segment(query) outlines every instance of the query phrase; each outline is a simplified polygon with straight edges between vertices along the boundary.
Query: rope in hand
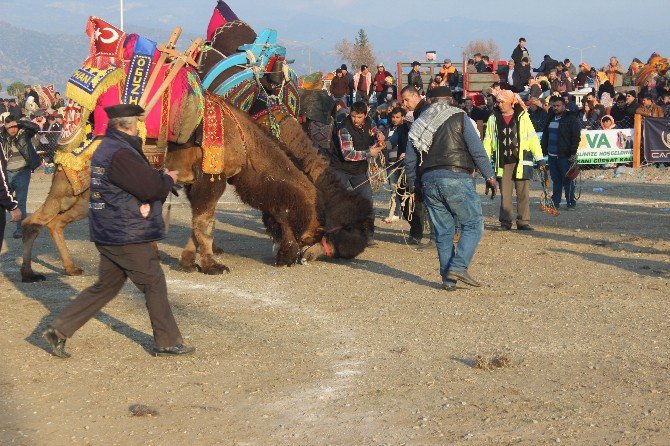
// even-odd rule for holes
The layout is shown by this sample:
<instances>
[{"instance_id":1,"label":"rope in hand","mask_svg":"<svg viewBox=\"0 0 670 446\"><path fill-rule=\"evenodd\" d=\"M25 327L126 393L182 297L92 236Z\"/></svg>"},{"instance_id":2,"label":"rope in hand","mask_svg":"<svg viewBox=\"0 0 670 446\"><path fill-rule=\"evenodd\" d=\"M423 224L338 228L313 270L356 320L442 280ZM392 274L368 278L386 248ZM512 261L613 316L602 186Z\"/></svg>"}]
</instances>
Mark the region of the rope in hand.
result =
<instances>
[{"instance_id":1,"label":"rope in hand","mask_svg":"<svg viewBox=\"0 0 670 446\"><path fill-rule=\"evenodd\" d=\"M540 171L541 177L542 190L543 190L540 201L540 206L541 210L555 216L559 214L553 201L549 195L548 190L550 185L548 171L545 167L545 169Z\"/></svg>"},{"instance_id":2,"label":"rope in hand","mask_svg":"<svg viewBox=\"0 0 670 446\"><path fill-rule=\"evenodd\" d=\"M386 170L392 166L386 166L386 159L382 152L375 157L368 158L368 175L371 186L373 192L376 192L385 187L388 182L388 175Z\"/></svg>"}]
</instances>

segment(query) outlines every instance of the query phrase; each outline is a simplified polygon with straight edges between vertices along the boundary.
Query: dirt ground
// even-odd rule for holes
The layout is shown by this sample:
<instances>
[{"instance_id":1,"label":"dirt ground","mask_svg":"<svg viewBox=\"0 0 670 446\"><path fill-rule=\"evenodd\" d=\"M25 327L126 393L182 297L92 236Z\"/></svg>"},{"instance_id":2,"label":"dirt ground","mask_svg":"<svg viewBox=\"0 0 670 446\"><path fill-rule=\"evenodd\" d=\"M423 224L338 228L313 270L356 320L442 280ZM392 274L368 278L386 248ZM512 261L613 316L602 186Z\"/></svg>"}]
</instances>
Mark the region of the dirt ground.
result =
<instances>
[{"instance_id":1,"label":"dirt ground","mask_svg":"<svg viewBox=\"0 0 670 446\"><path fill-rule=\"evenodd\" d=\"M258 212L240 204L230 188L223 197L217 215L216 242L227 251L220 259L232 269L229 275L214 277L178 271L178 259L189 232L189 207L181 198L173 202L171 230L161 247L172 305L184 336L199 351L189 358L153 358L150 326L141 295L131 284L66 344L73 357L66 361L50 356L39 335L52 316L96 278L97 253L88 239L87 221L79 222L65 230L75 259L86 271L83 277L65 277L53 243L46 233L37 240L35 270L48 276L48 282L22 285L19 278L20 241L8 239L8 252L2 256L0 396L0 445L454 445L565 444L588 445L670 445L670 238L670 169L647 168L615 178L612 170L586 171L578 210L552 216L538 209L539 183L532 185L534 233L496 232L498 202L481 195L487 229L470 271L486 285L450 292L440 291L436 249L413 249L403 243L408 224L377 221L379 243L354 261L331 261L280 269L272 266L271 242L263 231ZM48 189L50 177L38 173L30 190L29 211L39 206ZM131 405L150 405L159 415L144 417L131 416ZM475 366L498 355L503 368L482 369ZM378 214L385 214L386 195L378 194Z\"/></svg>"}]
</instances>

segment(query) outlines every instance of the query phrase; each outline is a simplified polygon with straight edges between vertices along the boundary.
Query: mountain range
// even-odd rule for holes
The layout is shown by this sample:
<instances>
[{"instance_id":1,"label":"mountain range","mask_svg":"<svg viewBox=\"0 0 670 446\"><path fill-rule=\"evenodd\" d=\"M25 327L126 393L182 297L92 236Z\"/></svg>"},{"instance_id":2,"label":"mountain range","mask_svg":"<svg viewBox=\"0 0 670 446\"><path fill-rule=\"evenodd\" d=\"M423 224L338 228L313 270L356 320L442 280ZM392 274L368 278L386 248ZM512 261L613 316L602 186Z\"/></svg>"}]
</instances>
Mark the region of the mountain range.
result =
<instances>
[{"instance_id":1,"label":"mountain range","mask_svg":"<svg viewBox=\"0 0 670 446\"><path fill-rule=\"evenodd\" d=\"M580 54L576 48L583 47L584 60L597 67L606 65L610 55L616 55L626 67L634 56L645 61L654 50L664 55L670 54L670 42L658 37L669 34L670 28L641 30L621 25L605 29L593 29L587 32L572 25L540 24L524 25L522 29L500 21L453 17L444 19L412 19L397 27L389 27L375 23L364 26L376 55L393 73L396 61L424 60L426 50L437 50L439 60L448 57L458 62L461 58L461 48L474 39L496 39L501 49L501 57L509 57L520 34L527 38L534 66L539 65L543 55L548 54L557 59L569 58L578 63ZM85 20L65 16L51 17L50 25L45 27L38 26L46 19L38 15L29 21L0 22L0 81L4 87L17 80L26 83L53 83L61 90L71 73L80 66L88 53L88 42L84 34ZM248 22L258 31L266 26L277 29L281 44L287 47L289 59L295 59L294 69L301 75L311 71L332 71L342 63L333 51L334 44L345 38L352 40L360 27L342 20L306 14L301 14L272 24L262 20ZM138 25L131 22L126 24L126 31L136 32L158 42L166 41L173 25L157 20L153 23ZM184 47L197 36L204 36L206 23L202 25L202 32L198 33L193 17L185 17L184 30L179 47Z\"/></svg>"}]
</instances>

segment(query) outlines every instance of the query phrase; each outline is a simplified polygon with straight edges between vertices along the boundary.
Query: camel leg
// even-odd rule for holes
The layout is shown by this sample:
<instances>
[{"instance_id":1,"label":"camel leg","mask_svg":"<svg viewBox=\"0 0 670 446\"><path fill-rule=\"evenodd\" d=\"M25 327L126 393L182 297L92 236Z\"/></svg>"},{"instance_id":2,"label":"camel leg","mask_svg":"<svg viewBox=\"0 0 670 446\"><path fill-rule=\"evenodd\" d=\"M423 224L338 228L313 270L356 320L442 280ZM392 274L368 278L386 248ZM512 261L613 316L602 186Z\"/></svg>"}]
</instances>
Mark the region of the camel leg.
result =
<instances>
[{"instance_id":1,"label":"camel leg","mask_svg":"<svg viewBox=\"0 0 670 446\"><path fill-rule=\"evenodd\" d=\"M37 211L23 221L23 260L21 270L22 282L34 282L47 279L43 275L35 274L32 268L32 252L35 241L42 227L48 224L61 213L71 209L80 199L87 203L89 195L88 191L77 197L73 196L71 187L64 172L58 170L54 175L49 193L45 201ZM59 244L59 250L64 266L73 264L64 240ZM70 221L81 219L87 217L87 209L78 207L79 215Z\"/></svg>"},{"instance_id":2,"label":"camel leg","mask_svg":"<svg viewBox=\"0 0 670 446\"><path fill-rule=\"evenodd\" d=\"M71 276L83 275L83 270L75 265L70 255L63 232L64 228L72 222L83 219L87 216L88 204L89 200L79 196L74 205L64 212L59 214L50 221L46 225L55 243L61 257L64 270L66 275Z\"/></svg>"},{"instance_id":3,"label":"camel leg","mask_svg":"<svg viewBox=\"0 0 670 446\"><path fill-rule=\"evenodd\" d=\"M200 268L203 273L211 275L223 274L230 271L228 267L214 260L214 246L212 234L214 227L216 205L225 190L226 182L222 181L210 182L208 178L202 176L189 188L187 195L191 203L193 233L182 255L181 266L195 267L195 249L200 248Z\"/></svg>"},{"instance_id":4,"label":"camel leg","mask_svg":"<svg viewBox=\"0 0 670 446\"><path fill-rule=\"evenodd\" d=\"M286 219L280 218L276 218L277 223L281 228L281 236L282 236L278 252L277 251L276 262L277 266L291 266L295 265L300 255L300 246L290 225Z\"/></svg>"}]
</instances>

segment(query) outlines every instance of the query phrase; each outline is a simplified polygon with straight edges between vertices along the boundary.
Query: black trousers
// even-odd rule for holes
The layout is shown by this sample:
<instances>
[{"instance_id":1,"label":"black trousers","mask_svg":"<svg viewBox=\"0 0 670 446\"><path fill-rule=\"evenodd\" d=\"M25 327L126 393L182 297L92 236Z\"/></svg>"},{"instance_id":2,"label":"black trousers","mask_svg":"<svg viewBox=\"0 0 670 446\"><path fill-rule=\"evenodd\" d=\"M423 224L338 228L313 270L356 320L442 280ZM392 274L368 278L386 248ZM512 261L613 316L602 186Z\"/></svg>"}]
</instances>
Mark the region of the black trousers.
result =
<instances>
[{"instance_id":1,"label":"black trousers","mask_svg":"<svg viewBox=\"0 0 670 446\"><path fill-rule=\"evenodd\" d=\"M2 250L4 239L4 235L6 223L6 211L4 208L0 208L0 251Z\"/></svg>"},{"instance_id":2,"label":"black trousers","mask_svg":"<svg viewBox=\"0 0 670 446\"><path fill-rule=\"evenodd\" d=\"M151 243L143 243L120 246L111 246L95 245L100 254L99 278L95 284L81 292L54 320L52 324L55 329L69 338L119 293L128 277L144 294L153 332L156 348L164 348L184 343L171 310L167 297L167 286L158 255Z\"/></svg>"}]
</instances>

